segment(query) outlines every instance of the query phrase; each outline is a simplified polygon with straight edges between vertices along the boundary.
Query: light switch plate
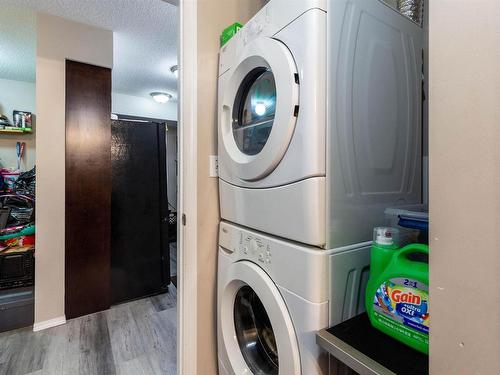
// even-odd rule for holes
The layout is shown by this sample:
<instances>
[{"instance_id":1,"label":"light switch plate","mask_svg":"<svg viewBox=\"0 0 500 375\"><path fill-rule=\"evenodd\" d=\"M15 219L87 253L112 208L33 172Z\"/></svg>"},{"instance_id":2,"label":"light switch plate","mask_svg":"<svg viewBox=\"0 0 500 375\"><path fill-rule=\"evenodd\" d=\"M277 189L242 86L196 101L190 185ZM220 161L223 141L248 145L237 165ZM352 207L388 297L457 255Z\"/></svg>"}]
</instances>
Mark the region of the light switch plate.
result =
<instances>
[{"instance_id":1,"label":"light switch plate","mask_svg":"<svg viewBox=\"0 0 500 375\"><path fill-rule=\"evenodd\" d=\"M216 155L210 155L209 158L209 173L210 177L214 177L215 178L219 176L218 169L218 156Z\"/></svg>"}]
</instances>

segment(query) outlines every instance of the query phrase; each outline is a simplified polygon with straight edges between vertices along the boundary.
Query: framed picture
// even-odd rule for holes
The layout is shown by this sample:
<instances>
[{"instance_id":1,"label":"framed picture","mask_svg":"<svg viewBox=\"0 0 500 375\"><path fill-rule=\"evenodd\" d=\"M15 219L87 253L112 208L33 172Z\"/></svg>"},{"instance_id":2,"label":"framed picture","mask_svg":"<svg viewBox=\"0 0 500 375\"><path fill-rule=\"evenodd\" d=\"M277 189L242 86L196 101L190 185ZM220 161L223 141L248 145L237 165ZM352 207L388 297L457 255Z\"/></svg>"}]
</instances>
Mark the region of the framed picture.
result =
<instances>
[{"instance_id":1,"label":"framed picture","mask_svg":"<svg viewBox=\"0 0 500 375\"><path fill-rule=\"evenodd\" d=\"M20 111L14 110L13 113L13 118L14 126L22 128L31 128L32 126L32 113L30 112Z\"/></svg>"}]
</instances>

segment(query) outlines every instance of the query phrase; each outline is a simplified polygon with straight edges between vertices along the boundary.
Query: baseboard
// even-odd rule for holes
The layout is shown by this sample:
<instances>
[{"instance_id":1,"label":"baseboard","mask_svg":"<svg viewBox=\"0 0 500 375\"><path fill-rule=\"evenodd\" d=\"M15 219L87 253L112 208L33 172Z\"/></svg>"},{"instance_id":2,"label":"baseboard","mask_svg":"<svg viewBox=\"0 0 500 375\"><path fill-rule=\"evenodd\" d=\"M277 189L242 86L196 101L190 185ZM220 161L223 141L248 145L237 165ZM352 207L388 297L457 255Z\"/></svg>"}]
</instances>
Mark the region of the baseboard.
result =
<instances>
[{"instance_id":1,"label":"baseboard","mask_svg":"<svg viewBox=\"0 0 500 375\"><path fill-rule=\"evenodd\" d=\"M33 329L34 332L40 331L57 326L61 325L66 323L66 318L65 316L61 316L56 318L40 322L34 324Z\"/></svg>"}]
</instances>

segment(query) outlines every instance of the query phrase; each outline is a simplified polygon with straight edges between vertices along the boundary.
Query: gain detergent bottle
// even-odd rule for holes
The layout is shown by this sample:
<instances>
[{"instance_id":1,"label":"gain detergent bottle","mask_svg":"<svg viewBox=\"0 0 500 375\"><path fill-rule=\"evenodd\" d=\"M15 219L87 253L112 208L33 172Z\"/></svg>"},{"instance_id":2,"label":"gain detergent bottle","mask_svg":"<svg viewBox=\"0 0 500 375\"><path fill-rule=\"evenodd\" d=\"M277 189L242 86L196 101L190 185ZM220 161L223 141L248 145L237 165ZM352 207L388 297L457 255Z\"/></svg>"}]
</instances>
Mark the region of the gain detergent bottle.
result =
<instances>
[{"instance_id":1,"label":"gain detergent bottle","mask_svg":"<svg viewBox=\"0 0 500 375\"><path fill-rule=\"evenodd\" d=\"M409 346L421 352L428 354L429 322L429 305L428 288L429 282L428 245L418 244L411 244L401 248L397 246L399 231L394 228L374 228L374 240L371 251L370 277L366 292L366 310L372 325L376 328Z\"/></svg>"}]
</instances>

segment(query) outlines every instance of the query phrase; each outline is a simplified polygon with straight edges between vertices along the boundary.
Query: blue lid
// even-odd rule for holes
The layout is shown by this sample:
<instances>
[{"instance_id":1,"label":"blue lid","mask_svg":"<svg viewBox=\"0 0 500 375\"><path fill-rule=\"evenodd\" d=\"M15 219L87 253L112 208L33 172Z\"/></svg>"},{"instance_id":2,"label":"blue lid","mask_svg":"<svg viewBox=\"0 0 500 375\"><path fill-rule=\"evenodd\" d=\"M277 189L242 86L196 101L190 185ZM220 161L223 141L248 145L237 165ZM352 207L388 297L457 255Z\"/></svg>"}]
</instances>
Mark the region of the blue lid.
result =
<instances>
[{"instance_id":1,"label":"blue lid","mask_svg":"<svg viewBox=\"0 0 500 375\"><path fill-rule=\"evenodd\" d=\"M423 213L421 212L415 213L407 211L403 214L398 215L399 219L398 225L402 227L424 231L429 231L429 224L428 213Z\"/></svg>"}]
</instances>

